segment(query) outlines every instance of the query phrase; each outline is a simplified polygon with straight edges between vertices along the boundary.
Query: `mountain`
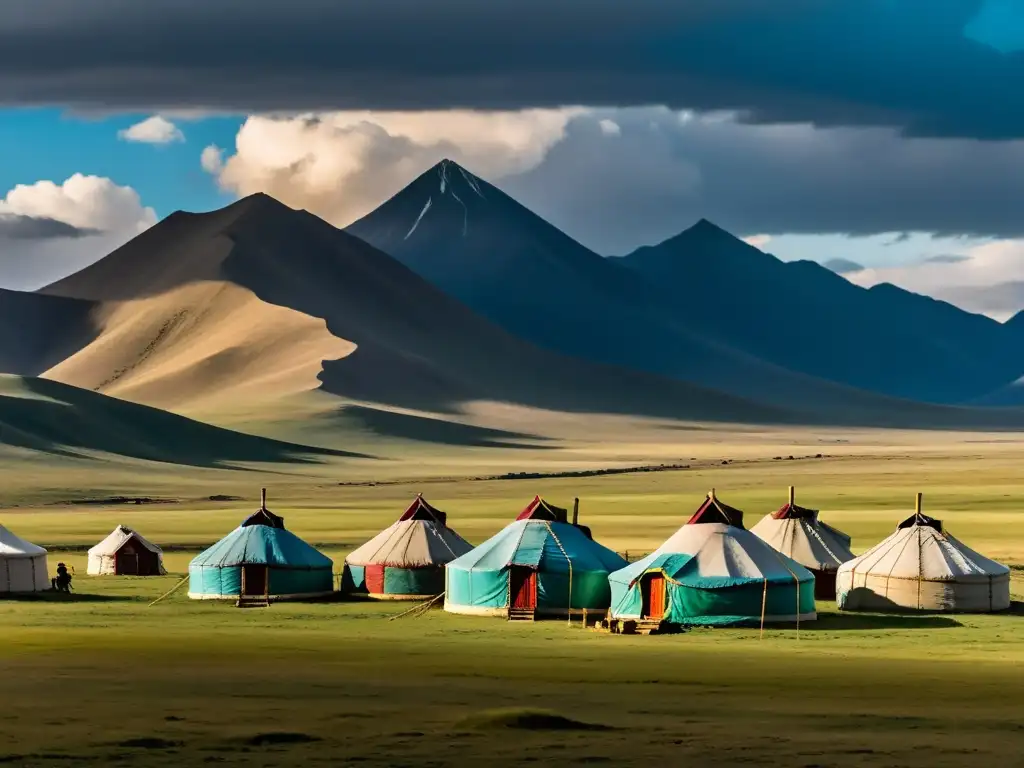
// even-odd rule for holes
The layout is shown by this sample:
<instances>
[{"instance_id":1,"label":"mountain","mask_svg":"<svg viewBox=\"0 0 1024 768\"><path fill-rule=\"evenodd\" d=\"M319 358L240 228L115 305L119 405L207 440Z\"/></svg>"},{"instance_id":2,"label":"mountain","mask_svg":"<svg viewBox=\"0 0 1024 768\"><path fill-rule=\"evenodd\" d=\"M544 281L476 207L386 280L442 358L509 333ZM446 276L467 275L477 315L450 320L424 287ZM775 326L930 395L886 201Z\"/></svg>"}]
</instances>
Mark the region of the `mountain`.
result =
<instances>
[{"instance_id":1,"label":"mountain","mask_svg":"<svg viewBox=\"0 0 1024 768\"><path fill-rule=\"evenodd\" d=\"M963 402L1015 378L1024 371L1006 351L1005 334L996 322L886 285L865 291L823 267L809 262L783 263L705 220L661 245L642 248L623 258L604 258L585 248L490 184L450 161L441 161L349 229L510 332L562 353L665 375L783 406L848 407L858 396L851 388L897 397L947 403Z\"/></svg>"},{"instance_id":2,"label":"mountain","mask_svg":"<svg viewBox=\"0 0 1024 768\"><path fill-rule=\"evenodd\" d=\"M391 255L436 286L511 333L549 349L571 356L668 376L780 406L819 409L847 407L861 396L848 388L792 372L729 345L681 320L676 306L695 291L692 283L673 283L674 294L667 296L622 260L605 258L579 244L495 187L447 159L432 168L347 230Z\"/></svg>"},{"instance_id":3,"label":"mountain","mask_svg":"<svg viewBox=\"0 0 1024 768\"><path fill-rule=\"evenodd\" d=\"M615 413L749 422L790 418L786 412L692 385L557 355L516 338L477 315L371 245L303 211L295 211L264 195L255 195L208 214L175 213L97 263L42 290L44 295L92 302L99 327L96 339L50 370L47 377L187 413L208 413L246 401L278 404L287 397L316 389L345 400L440 413L457 413L470 401L496 401L558 411Z\"/></svg>"},{"instance_id":4,"label":"mountain","mask_svg":"<svg viewBox=\"0 0 1024 768\"><path fill-rule=\"evenodd\" d=\"M0 374L0 442L6 448L23 449L53 455L103 458L113 456L203 467L227 466L256 462L304 462L317 461L340 452L271 440L216 427L153 408L120 400L48 380Z\"/></svg>"},{"instance_id":5,"label":"mountain","mask_svg":"<svg viewBox=\"0 0 1024 768\"><path fill-rule=\"evenodd\" d=\"M786 263L751 246L709 222L703 221L659 245L641 248L619 261L655 286L702 286L678 304L680 320L691 328L738 349L791 370L898 397L946 403L967 402L1024 374L1024 361L1009 352L1007 329L992 319L963 311L951 305L883 283L865 290L816 263L804 261Z\"/></svg>"}]
</instances>

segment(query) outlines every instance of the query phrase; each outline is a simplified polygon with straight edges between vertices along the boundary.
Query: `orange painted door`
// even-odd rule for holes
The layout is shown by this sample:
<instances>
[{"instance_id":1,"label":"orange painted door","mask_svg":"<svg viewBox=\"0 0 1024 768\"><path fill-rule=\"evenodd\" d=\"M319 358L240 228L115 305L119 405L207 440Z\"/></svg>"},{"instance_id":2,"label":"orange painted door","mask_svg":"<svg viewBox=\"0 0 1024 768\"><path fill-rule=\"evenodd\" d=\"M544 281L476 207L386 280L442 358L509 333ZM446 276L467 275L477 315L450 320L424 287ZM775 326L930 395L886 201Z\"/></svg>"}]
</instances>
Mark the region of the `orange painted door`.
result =
<instances>
[{"instance_id":1,"label":"orange painted door","mask_svg":"<svg viewBox=\"0 0 1024 768\"><path fill-rule=\"evenodd\" d=\"M665 609L665 581L663 575L658 573L644 575L641 585L643 604L643 618L660 619L664 617Z\"/></svg>"}]
</instances>

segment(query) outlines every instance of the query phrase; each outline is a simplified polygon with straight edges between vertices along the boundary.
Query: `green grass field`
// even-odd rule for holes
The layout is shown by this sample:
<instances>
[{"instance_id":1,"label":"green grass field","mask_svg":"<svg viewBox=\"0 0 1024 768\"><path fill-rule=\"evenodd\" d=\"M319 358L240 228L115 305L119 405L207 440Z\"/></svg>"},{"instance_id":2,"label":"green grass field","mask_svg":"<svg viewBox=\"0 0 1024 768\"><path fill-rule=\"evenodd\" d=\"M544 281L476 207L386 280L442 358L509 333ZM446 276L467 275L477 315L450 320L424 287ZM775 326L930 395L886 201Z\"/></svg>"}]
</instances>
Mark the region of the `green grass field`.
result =
<instances>
[{"instance_id":1,"label":"green grass field","mask_svg":"<svg viewBox=\"0 0 1024 768\"><path fill-rule=\"evenodd\" d=\"M602 542L619 550L648 551L679 526L713 485L724 500L746 510L749 525L784 501L787 484L797 486L798 499L853 536L856 551L870 547L912 511L914 491L924 491L926 509L969 545L1011 564L1024 564L1024 483L1019 474L1019 447L962 447L888 456L880 454L804 461L763 461L643 474L510 481L426 480L371 486L339 486L329 471L272 473L160 469L135 479L123 468L90 476L80 468L11 480L0 523L51 550L51 569L60 558L77 568L73 600L0 600L0 762L29 766L86 765L114 762L140 766L217 765L521 765L525 763L812 766L906 765L943 766L1015 764L1024 745L1020 696L1024 679L1024 610L989 616L882 616L837 614L833 604L820 604L818 623L766 630L716 629L653 637L609 636L558 621L526 625L433 612L423 617L386 620L407 607L354 601L245 610L186 599L184 588L156 606L147 605L176 584L193 555L231 529L255 506L260 483L270 486L271 508L285 517L289 529L316 543L340 565L345 553L394 519L417 489L449 513L451 524L474 543L492 535L538 492L563 505L581 497L581 518ZM84 576L84 551L120 522L166 547L169 576L151 579ZM115 506L55 504L115 490L175 498L175 504ZM525 713L543 709L600 729L547 729ZM242 494L248 500L217 503L199 500L215 493ZM1024 600L1024 579L1014 578L1013 597Z\"/></svg>"}]
</instances>

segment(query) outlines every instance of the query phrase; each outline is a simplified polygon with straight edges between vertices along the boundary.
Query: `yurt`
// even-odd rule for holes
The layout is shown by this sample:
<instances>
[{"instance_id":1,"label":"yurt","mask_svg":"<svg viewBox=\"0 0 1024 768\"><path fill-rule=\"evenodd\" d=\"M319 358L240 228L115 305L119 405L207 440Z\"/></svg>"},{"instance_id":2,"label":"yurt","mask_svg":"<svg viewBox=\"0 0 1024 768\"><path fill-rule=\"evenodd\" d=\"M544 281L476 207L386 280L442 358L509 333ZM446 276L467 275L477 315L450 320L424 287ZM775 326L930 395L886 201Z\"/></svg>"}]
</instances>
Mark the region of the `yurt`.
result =
<instances>
[{"instance_id":1,"label":"yurt","mask_svg":"<svg viewBox=\"0 0 1024 768\"><path fill-rule=\"evenodd\" d=\"M498 533L474 549L449 563L446 570L445 610L454 613L501 616L511 619L531 619L535 617L575 615L585 610L599 611L608 607L610 598L608 574L624 566L627 562L614 552L593 541L589 529L578 524L578 505L569 523L567 510L552 505L536 496L517 518Z\"/></svg>"},{"instance_id":2,"label":"yurt","mask_svg":"<svg viewBox=\"0 0 1024 768\"><path fill-rule=\"evenodd\" d=\"M1010 606L1010 572L1007 566L989 559L970 549L944 530L942 522L921 512L921 494L918 493L916 513L900 523L894 533L864 554L842 565L837 573L837 599L840 610L882 611L906 609L940 612L985 612L1003 610Z\"/></svg>"},{"instance_id":3,"label":"yurt","mask_svg":"<svg viewBox=\"0 0 1024 768\"><path fill-rule=\"evenodd\" d=\"M795 503L794 487L789 488L789 501L777 511L762 518L750 531L775 549L811 571L815 577L815 599L831 601L836 599L836 573L840 565L855 557L850 549L851 537L819 519L819 511L800 506Z\"/></svg>"},{"instance_id":4,"label":"yurt","mask_svg":"<svg viewBox=\"0 0 1024 768\"><path fill-rule=\"evenodd\" d=\"M816 619L813 574L798 563L774 549L742 526L742 511L722 503L712 490L693 516L652 554L611 574L611 618L654 621L677 625L732 625L806 621Z\"/></svg>"},{"instance_id":5,"label":"yurt","mask_svg":"<svg viewBox=\"0 0 1024 768\"><path fill-rule=\"evenodd\" d=\"M118 575L149 576L166 574L163 562L161 548L147 540L140 533L119 524L109 535L88 551L88 560L87 573L91 575Z\"/></svg>"},{"instance_id":6,"label":"yurt","mask_svg":"<svg viewBox=\"0 0 1024 768\"><path fill-rule=\"evenodd\" d=\"M43 548L22 539L0 524L0 593L20 593L46 590L51 587L47 564L47 551Z\"/></svg>"},{"instance_id":7,"label":"yurt","mask_svg":"<svg viewBox=\"0 0 1024 768\"><path fill-rule=\"evenodd\" d=\"M395 522L346 557L342 579L342 591L384 600L422 600L441 595L445 590L445 564L470 551L473 547L447 525L447 517L445 513L429 504L420 494Z\"/></svg>"},{"instance_id":8,"label":"yurt","mask_svg":"<svg viewBox=\"0 0 1024 768\"><path fill-rule=\"evenodd\" d=\"M265 491L261 508L225 537L192 560L189 567L189 597L195 599L225 599L262 598L266 600L298 600L330 595L333 591L333 561L286 529L283 518L266 509Z\"/></svg>"}]
</instances>

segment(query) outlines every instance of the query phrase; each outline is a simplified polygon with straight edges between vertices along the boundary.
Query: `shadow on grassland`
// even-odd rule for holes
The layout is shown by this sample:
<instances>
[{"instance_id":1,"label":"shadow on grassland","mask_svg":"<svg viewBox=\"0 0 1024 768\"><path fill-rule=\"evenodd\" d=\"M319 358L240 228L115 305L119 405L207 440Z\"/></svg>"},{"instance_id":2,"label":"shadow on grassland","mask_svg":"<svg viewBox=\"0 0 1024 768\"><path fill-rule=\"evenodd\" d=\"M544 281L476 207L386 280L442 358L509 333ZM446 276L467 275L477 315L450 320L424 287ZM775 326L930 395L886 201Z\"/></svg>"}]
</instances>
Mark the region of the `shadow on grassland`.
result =
<instances>
[{"instance_id":1,"label":"shadow on grassland","mask_svg":"<svg viewBox=\"0 0 1024 768\"><path fill-rule=\"evenodd\" d=\"M198 467L227 467L239 463L317 463L328 457L349 457L372 458L361 454L283 442L217 427L164 411L48 380L6 378L5 387L0 387L0 443L56 455L75 456L84 451L95 451L132 458Z\"/></svg>"},{"instance_id":2,"label":"shadow on grassland","mask_svg":"<svg viewBox=\"0 0 1024 768\"><path fill-rule=\"evenodd\" d=\"M800 631L865 631L911 629L915 630L956 628L964 626L959 621L949 615L922 614L869 613L839 612L835 613L819 613L817 620L800 624Z\"/></svg>"}]
</instances>

